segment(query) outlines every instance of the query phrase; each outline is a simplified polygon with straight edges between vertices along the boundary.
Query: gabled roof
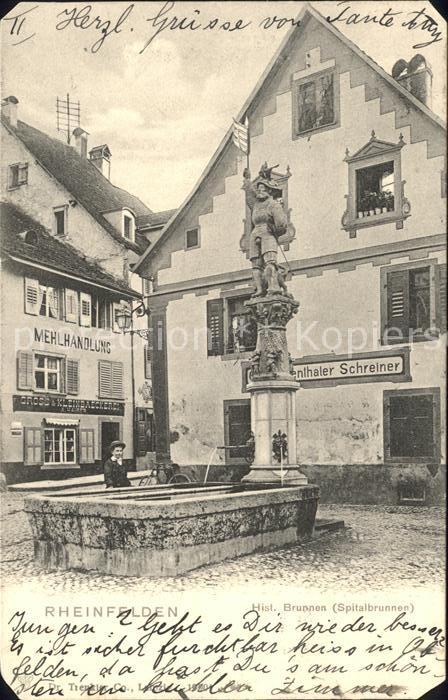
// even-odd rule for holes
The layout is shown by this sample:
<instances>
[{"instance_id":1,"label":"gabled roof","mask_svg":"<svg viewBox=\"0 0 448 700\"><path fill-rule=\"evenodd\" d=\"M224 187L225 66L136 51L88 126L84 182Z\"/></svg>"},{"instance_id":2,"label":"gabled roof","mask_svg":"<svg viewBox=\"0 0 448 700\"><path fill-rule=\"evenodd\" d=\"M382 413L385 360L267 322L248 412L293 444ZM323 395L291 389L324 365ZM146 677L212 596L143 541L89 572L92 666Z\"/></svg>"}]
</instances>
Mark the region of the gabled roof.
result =
<instances>
[{"instance_id":1,"label":"gabled roof","mask_svg":"<svg viewBox=\"0 0 448 700\"><path fill-rule=\"evenodd\" d=\"M135 243L124 238L103 215L103 212L126 208L131 209L137 216L151 215L152 211L137 197L111 183L90 160L82 156L71 146L19 120L16 127L11 126L8 120L2 117L2 122L6 128L18 137L43 167L69 191L73 196L110 235L124 246L141 254L148 244L145 238L137 236Z\"/></svg>"},{"instance_id":2,"label":"gabled roof","mask_svg":"<svg viewBox=\"0 0 448 700\"><path fill-rule=\"evenodd\" d=\"M58 240L47 232L44 227L16 206L10 203L0 202L1 251L16 261L66 274L72 278L75 277L90 284L94 284L128 296L139 297L139 295L124 282L107 273L96 263L83 257L73 246ZM26 231L31 231L35 232L33 244L29 244L19 235Z\"/></svg>"},{"instance_id":3,"label":"gabled roof","mask_svg":"<svg viewBox=\"0 0 448 700\"><path fill-rule=\"evenodd\" d=\"M378 64L350 40L331 23L326 20L314 7L306 3L295 20L296 26L291 27L276 53L271 60L251 93L236 117L236 121L243 123L250 108L255 102L277 67L288 58L288 50L297 33L302 32L307 22L312 17L334 35L375 71L397 92L420 111L424 113L428 119L440 127L445 128L445 124L442 119L401 85ZM157 240L150 244L132 269L136 272L148 257L161 246L190 201L199 190L232 138L233 124L228 130L196 184L191 192L167 223Z\"/></svg>"}]
</instances>

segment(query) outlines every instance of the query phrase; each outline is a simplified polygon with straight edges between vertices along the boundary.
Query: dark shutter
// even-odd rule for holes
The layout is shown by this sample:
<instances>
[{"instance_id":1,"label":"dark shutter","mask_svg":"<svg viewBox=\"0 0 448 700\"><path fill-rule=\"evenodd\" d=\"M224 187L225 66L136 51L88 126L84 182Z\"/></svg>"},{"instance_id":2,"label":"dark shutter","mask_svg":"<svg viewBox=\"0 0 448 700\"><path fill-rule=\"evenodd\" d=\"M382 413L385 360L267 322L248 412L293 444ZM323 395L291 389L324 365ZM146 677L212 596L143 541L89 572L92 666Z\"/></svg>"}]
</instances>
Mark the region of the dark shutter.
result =
<instances>
[{"instance_id":1,"label":"dark shutter","mask_svg":"<svg viewBox=\"0 0 448 700\"><path fill-rule=\"evenodd\" d=\"M404 396L390 396L390 457L395 458L405 458L412 459L412 457L434 459L435 455L434 432L434 418L433 397L429 395L422 395L417 394Z\"/></svg>"},{"instance_id":2,"label":"dark shutter","mask_svg":"<svg viewBox=\"0 0 448 700\"><path fill-rule=\"evenodd\" d=\"M208 354L209 356L222 355L224 351L224 342L223 299L207 300L207 318Z\"/></svg>"},{"instance_id":3,"label":"dark shutter","mask_svg":"<svg viewBox=\"0 0 448 700\"><path fill-rule=\"evenodd\" d=\"M144 456L146 453L147 442L146 437L147 426L146 417L146 409L140 409L136 408L136 456Z\"/></svg>"},{"instance_id":4,"label":"dark shutter","mask_svg":"<svg viewBox=\"0 0 448 700\"><path fill-rule=\"evenodd\" d=\"M17 356L17 388L19 389L26 390L33 389L34 382L33 371L33 365L34 357L32 352L28 351L18 351Z\"/></svg>"},{"instance_id":5,"label":"dark shutter","mask_svg":"<svg viewBox=\"0 0 448 700\"><path fill-rule=\"evenodd\" d=\"M151 347L149 343L149 342L144 345L144 375L145 379L151 379Z\"/></svg>"},{"instance_id":6,"label":"dark shutter","mask_svg":"<svg viewBox=\"0 0 448 700\"><path fill-rule=\"evenodd\" d=\"M387 272L387 317L385 331L385 343L392 343L401 342L409 338L409 270Z\"/></svg>"},{"instance_id":7,"label":"dark shutter","mask_svg":"<svg viewBox=\"0 0 448 700\"><path fill-rule=\"evenodd\" d=\"M447 329L447 264L441 264L437 266L436 277L436 290L437 322L440 333L445 333Z\"/></svg>"}]
</instances>

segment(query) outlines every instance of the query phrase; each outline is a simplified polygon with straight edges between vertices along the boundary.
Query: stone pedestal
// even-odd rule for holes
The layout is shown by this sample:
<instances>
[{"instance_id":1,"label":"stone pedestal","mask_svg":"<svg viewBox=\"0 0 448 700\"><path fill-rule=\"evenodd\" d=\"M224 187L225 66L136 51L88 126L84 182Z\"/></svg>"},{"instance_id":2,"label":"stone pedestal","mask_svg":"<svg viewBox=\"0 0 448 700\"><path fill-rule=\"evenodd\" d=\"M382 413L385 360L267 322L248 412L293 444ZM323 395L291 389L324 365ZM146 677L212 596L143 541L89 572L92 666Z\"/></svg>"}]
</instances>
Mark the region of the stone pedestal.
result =
<instances>
[{"instance_id":1,"label":"stone pedestal","mask_svg":"<svg viewBox=\"0 0 448 700\"><path fill-rule=\"evenodd\" d=\"M282 293L276 293L258 297L252 297L246 304L257 321L258 327L257 347L251 361L250 381L247 388L251 395L252 430L255 442L255 454L251 472L243 478L247 482L269 482L299 485L308 484L307 477L300 472L297 463L296 410L295 393L299 387L292 370L291 359L287 348L286 331L286 324L297 311L299 304L289 295Z\"/></svg>"}]
</instances>

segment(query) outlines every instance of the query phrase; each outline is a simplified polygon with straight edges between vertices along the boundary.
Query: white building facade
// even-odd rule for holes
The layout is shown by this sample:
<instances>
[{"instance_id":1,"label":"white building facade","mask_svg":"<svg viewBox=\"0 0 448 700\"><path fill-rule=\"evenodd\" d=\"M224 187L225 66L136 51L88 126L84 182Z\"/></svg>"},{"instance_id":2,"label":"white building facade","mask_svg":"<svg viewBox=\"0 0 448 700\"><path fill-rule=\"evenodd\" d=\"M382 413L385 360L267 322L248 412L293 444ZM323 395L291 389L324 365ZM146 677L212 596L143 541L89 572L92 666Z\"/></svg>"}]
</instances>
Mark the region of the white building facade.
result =
<instances>
[{"instance_id":1,"label":"white building facade","mask_svg":"<svg viewBox=\"0 0 448 700\"><path fill-rule=\"evenodd\" d=\"M311 482L321 485L322 499L358 502L439 502L443 493L445 428L444 401L445 382L444 343L446 336L446 134L442 123L423 100L430 101L431 68L418 56L393 79L309 6L292 29L238 116L250 124L252 178L266 160L282 188L282 199L291 222L284 247L291 278L287 287L301 304L298 314L288 325L288 343L300 387L296 394L298 461ZM144 277L155 278L151 303L153 326L153 372L158 389L155 399L158 452L193 470L213 461L217 475L237 465L247 470L241 445L248 438L251 426L249 395L245 389L256 334L243 304L252 291L246 240L250 227L242 184L245 159L235 146L229 130L189 198L165 228L159 240L144 253L135 269Z\"/></svg>"}]
</instances>

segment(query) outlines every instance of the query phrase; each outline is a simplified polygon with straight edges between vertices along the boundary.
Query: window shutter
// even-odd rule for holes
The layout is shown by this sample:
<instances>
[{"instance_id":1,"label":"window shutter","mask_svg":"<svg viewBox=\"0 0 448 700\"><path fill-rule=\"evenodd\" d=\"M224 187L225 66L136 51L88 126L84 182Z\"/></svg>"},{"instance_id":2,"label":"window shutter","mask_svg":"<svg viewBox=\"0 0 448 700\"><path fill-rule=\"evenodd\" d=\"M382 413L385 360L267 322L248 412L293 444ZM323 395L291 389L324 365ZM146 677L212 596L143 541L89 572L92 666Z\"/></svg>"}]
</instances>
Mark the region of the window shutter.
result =
<instances>
[{"instance_id":1,"label":"window shutter","mask_svg":"<svg viewBox=\"0 0 448 700\"><path fill-rule=\"evenodd\" d=\"M111 363L108 361L99 361L98 365L99 377L99 397L110 397L112 392L111 371Z\"/></svg>"},{"instance_id":2,"label":"window shutter","mask_svg":"<svg viewBox=\"0 0 448 700\"><path fill-rule=\"evenodd\" d=\"M80 326L91 327L91 297L89 294L81 292L80 295Z\"/></svg>"},{"instance_id":3,"label":"window shutter","mask_svg":"<svg viewBox=\"0 0 448 700\"><path fill-rule=\"evenodd\" d=\"M38 315L39 312L40 302L39 284L38 280L30 278L25 278L25 313L34 315Z\"/></svg>"},{"instance_id":4,"label":"window shutter","mask_svg":"<svg viewBox=\"0 0 448 700\"><path fill-rule=\"evenodd\" d=\"M34 370L33 366L34 360L33 352L29 351L18 351L17 356L17 389L29 390L34 388Z\"/></svg>"},{"instance_id":5,"label":"window shutter","mask_svg":"<svg viewBox=\"0 0 448 700\"><path fill-rule=\"evenodd\" d=\"M447 330L447 264L439 264L436 269L436 293L437 323L440 333L444 334Z\"/></svg>"},{"instance_id":6,"label":"window shutter","mask_svg":"<svg viewBox=\"0 0 448 700\"><path fill-rule=\"evenodd\" d=\"M67 359L66 364L66 390L67 394L77 395L79 392L79 360Z\"/></svg>"},{"instance_id":7,"label":"window shutter","mask_svg":"<svg viewBox=\"0 0 448 700\"><path fill-rule=\"evenodd\" d=\"M41 428L30 428L24 427L24 464L27 466L37 465L42 464L42 445Z\"/></svg>"},{"instance_id":8,"label":"window shutter","mask_svg":"<svg viewBox=\"0 0 448 700\"><path fill-rule=\"evenodd\" d=\"M395 329L386 340L386 342L400 342L408 339L409 335L409 270L387 272L387 311L386 334L389 329Z\"/></svg>"},{"instance_id":9,"label":"window shutter","mask_svg":"<svg viewBox=\"0 0 448 700\"><path fill-rule=\"evenodd\" d=\"M223 299L207 300L207 324L208 346L208 356L222 355L224 351L224 346L223 305Z\"/></svg>"},{"instance_id":10,"label":"window shutter","mask_svg":"<svg viewBox=\"0 0 448 700\"><path fill-rule=\"evenodd\" d=\"M111 376L112 388L112 398L123 398L123 362L112 362Z\"/></svg>"},{"instance_id":11,"label":"window shutter","mask_svg":"<svg viewBox=\"0 0 448 700\"><path fill-rule=\"evenodd\" d=\"M69 289L65 289L65 319L67 322L76 323L78 322L78 294L75 290Z\"/></svg>"},{"instance_id":12,"label":"window shutter","mask_svg":"<svg viewBox=\"0 0 448 700\"><path fill-rule=\"evenodd\" d=\"M149 343L144 344L144 375L145 379L151 379L151 347Z\"/></svg>"},{"instance_id":13,"label":"window shutter","mask_svg":"<svg viewBox=\"0 0 448 700\"><path fill-rule=\"evenodd\" d=\"M92 463L95 461L94 456L94 429L80 429L80 463L84 464L88 463Z\"/></svg>"},{"instance_id":14,"label":"window shutter","mask_svg":"<svg viewBox=\"0 0 448 700\"><path fill-rule=\"evenodd\" d=\"M99 361L99 396L103 397L120 399L123 398L123 362Z\"/></svg>"}]
</instances>

